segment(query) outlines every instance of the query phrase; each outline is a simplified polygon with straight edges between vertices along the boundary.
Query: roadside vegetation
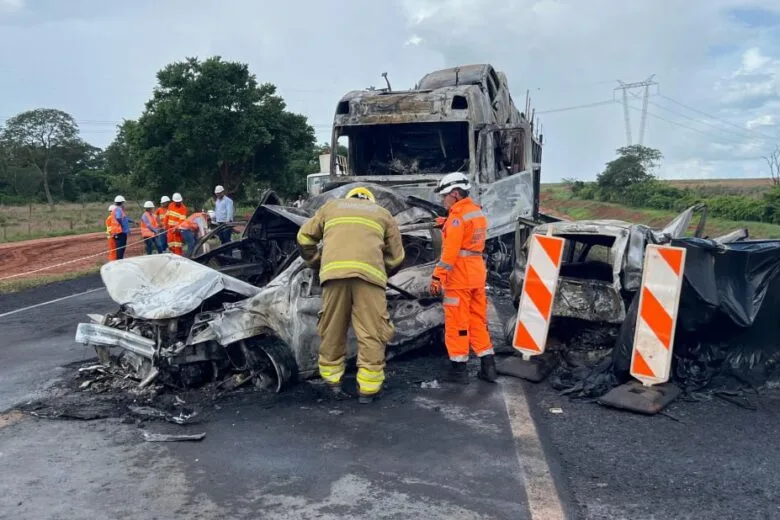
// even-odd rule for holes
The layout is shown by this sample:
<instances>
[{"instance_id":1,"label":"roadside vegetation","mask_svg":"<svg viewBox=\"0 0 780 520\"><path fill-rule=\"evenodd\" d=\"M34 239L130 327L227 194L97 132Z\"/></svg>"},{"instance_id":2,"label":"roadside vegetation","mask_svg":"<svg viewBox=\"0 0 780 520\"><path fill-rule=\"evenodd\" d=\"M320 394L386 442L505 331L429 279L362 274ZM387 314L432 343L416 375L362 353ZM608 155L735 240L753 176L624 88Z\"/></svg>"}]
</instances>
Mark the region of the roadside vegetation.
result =
<instances>
[{"instance_id":1,"label":"roadside vegetation","mask_svg":"<svg viewBox=\"0 0 780 520\"><path fill-rule=\"evenodd\" d=\"M158 202L161 196L181 191L189 208L208 208L215 185L222 184L235 202L253 209L265 189L273 189L283 197L292 198L305 191L306 175L319 171L318 155L328 146L316 145L314 130L305 116L289 112L273 84L259 81L246 64L226 61L214 56L203 61L193 58L169 64L157 73L157 83L138 120L125 120L118 125L115 140L103 150L83 141L76 118L67 113L54 108L39 108L10 117L0 128L0 241L6 242L103 230L107 207L118 193L141 204L146 200Z\"/></svg>"},{"instance_id":2,"label":"roadside vegetation","mask_svg":"<svg viewBox=\"0 0 780 520\"><path fill-rule=\"evenodd\" d=\"M660 180L652 173L662 158L661 152L654 149L635 145L618 149L618 157L608 163L595 182L585 182L575 179L568 179L560 185L546 187L546 205L575 219L612 218L647 224L655 227L662 226L683 210L698 203L706 203L708 207L708 234L713 237L746 226L753 237L780 238L780 179L772 168L772 176L764 181L750 180L741 184L737 180L721 184L690 181L669 182Z\"/></svg>"},{"instance_id":3,"label":"roadside vegetation","mask_svg":"<svg viewBox=\"0 0 780 520\"><path fill-rule=\"evenodd\" d=\"M33 239L58 237L105 231L105 221L109 202L86 202L81 204L71 203L58 203L51 206L39 203L20 205L0 205L0 243L16 242ZM127 206L128 215L138 222L143 211L142 205L144 201L140 199L134 201L128 199ZM256 207L240 203L236 208L236 219L249 218ZM201 209L213 209L213 202L206 201ZM189 209L197 209L192 204Z\"/></svg>"}]
</instances>

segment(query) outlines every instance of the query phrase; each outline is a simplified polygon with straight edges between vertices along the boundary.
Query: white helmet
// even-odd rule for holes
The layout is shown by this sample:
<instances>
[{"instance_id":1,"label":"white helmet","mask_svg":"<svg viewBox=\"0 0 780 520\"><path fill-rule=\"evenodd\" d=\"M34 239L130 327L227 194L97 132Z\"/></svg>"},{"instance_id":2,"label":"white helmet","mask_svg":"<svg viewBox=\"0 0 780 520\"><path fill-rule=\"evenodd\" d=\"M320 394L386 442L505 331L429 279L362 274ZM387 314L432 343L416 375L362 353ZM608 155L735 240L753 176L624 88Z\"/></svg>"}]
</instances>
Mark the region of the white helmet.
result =
<instances>
[{"instance_id":1,"label":"white helmet","mask_svg":"<svg viewBox=\"0 0 780 520\"><path fill-rule=\"evenodd\" d=\"M115 197L114 201L116 204L123 203L125 202L125 198L123 196L119 195Z\"/></svg>"},{"instance_id":2,"label":"white helmet","mask_svg":"<svg viewBox=\"0 0 780 520\"><path fill-rule=\"evenodd\" d=\"M214 194L219 194L224 192L224 187L221 185L217 185L214 190Z\"/></svg>"},{"instance_id":3,"label":"white helmet","mask_svg":"<svg viewBox=\"0 0 780 520\"><path fill-rule=\"evenodd\" d=\"M216 214L214 210L208 210L207 213L209 217L211 220L215 220Z\"/></svg>"},{"instance_id":4,"label":"white helmet","mask_svg":"<svg viewBox=\"0 0 780 520\"><path fill-rule=\"evenodd\" d=\"M458 188L465 190L469 190L471 187L468 178L462 173L456 172L445 175L440 181L434 192L443 195L450 193L453 189Z\"/></svg>"},{"instance_id":5,"label":"white helmet","mask_svg":"<svg viewBox=\"0 0 780 520\"><path fill-rule=\"evenodd\" d=\"M172 201L171 200L170 197L166 196L162 196L160 202L161 204Z\"/></svg>"},{"instance_id":6,"label":"white helmet","mask_svg":"<svg viewBox=\"0 0 780 520\"><path fill-rule=\"evenodd\" d=\"M177 192L173 194L172 199L175 202L182 202L183 200L182 195L179 193Z\"/></svg>"},{"instance_id":7,"label":"white helmet","mask_svg":"<svg viewBox=\"0 0 780 520\"><path fill-rule=\"evenodd\" d=\"M109 213L112 212L116 209L116 206L114 204L110 204L112 205L109 205L108 210Z\"/></svg>"},{"instance_id":8,"label":"white helmet","mask_svg":"<svg viewBox=\"0 0 780 520\"><path fill-rule=\"evenodd\" d=\"M144 204L144 208L148 208L146 209L152 208L152 210L155 206L153 202L151 201L146 201Z\"/></svg>"}]
</instances>

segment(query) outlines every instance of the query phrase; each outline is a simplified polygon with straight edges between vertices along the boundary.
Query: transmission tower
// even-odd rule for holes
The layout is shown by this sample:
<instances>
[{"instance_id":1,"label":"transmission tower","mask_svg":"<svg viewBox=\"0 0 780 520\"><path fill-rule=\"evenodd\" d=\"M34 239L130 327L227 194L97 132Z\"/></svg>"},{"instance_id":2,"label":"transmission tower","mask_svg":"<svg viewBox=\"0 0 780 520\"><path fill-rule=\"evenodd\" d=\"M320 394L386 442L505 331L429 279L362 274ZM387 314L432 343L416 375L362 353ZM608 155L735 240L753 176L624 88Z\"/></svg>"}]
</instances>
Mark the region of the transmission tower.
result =
<instances>
[{"instance_id":1,"label":"transmission tower","mask_svg":"<svg viewBox=\"0 0 780 520\"><path fill-rule=\"evenodd\" d=\"M627 143L628 147L632 145L631 125L629 111L628 96L629 92L636 97L638 96L633 91L640 88L644 88L642 111L639 132L638 144L643 146L644 134L646 125L648 100L649 96L649 87L659 83L653 81L655 73L645 80L640 82L628 83L618 80L619 86L615 87L614 91L622 90L622 98L624 110Z\"/></svg>"}]
</instances>

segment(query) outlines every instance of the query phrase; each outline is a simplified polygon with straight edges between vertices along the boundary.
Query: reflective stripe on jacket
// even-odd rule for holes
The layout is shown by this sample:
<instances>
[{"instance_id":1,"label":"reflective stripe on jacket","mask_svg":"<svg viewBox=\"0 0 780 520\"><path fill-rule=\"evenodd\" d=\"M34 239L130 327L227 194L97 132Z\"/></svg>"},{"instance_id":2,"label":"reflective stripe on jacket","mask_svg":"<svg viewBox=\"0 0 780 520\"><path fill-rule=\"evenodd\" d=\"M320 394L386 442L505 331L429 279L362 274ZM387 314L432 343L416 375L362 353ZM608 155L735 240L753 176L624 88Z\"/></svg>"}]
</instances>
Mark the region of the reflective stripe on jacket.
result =
<instances>
[{"instance_id":1,"label":"reflective stripe on jacket","mask_svg":"<svg viewBox=\"0 0 780 520\"><path fill-rule=\"evenodd\" d=\"M163 207L158 207L155 211L155 215L163 229L167 229L167 215L168 209Z\"/></svg>"},{"instance_id":2,"label":"reflective stripe on jacket","mask_svg":"<svg viewBox=\"0 0 780 520\"><path fill-rule=\"evenodd\" d=\"M171 203L168 207L166 215L166 220L167 228L171 228L178 227L182 222L186 220L188 211L187 207L183 204L176 205L175 203Z\"/></svg>"},{"instance_id":3,"label":"reflective stripe on jacket","mask_svg":"<svg viewBox=\"0 0 780 520\"><path fill-rule=\"evenodd\" d=\"M450 208L449 215L442 229L443 237L441 258L434 270L433 276L439 279L445 289L467 289L484 287L486 283L486 268L482 255L484 251L488 222L480 207L470 198L465 198L457 202Z\"/></svg>"},{"instance_id":4,"label":"reflective stripe on jacket","mask_svg":"<svg viewBox=\"0 0 780 520\"><path fill-rule=\"evenodd\" d=\"M401 265L405 257L401 235L394 217L384 208L370 201L352 198L329 201L318 210L315 215L302 226L297 236L302 256L312 267L320 266L320 282L336 279L360 278L368 282L385 288L388 276L393 274ZM321 252L317 246L321 240L323 244Z\"/></svg>"},{"instance_id":5,"label":"reflective stripe on jacket","mask_svg":"<svg viewBox=\"0 0 780 520\"><path fill-rule=\"evenodd\" d=\"M158 221L154 213L148 212L144 212L141 218L141 223L140 223L142 238L151 238L158 234L160 229Z\"/></svg>"},{"instance_id":6,"label":"reflective stripe on jacket","mask_svg":"<svg viewBox=\"0 0 780 520\"><path fill-rule=\"evenodd\" d=\"M106 224L107 234L112 237L116 235L121 234L123 230L122 226L119 220L117 220L115 211L112 211L109 215L106 220Z\"/></svg>"}]
</instances>

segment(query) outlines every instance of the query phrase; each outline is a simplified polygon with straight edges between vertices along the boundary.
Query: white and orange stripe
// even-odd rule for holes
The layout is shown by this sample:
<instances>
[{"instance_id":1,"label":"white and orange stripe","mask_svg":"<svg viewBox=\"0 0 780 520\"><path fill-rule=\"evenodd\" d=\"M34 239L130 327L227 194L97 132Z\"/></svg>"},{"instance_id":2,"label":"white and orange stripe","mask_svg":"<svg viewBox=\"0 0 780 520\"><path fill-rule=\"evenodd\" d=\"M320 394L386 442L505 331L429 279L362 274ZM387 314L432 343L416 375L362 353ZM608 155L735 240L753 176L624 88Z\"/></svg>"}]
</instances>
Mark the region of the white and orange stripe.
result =
<instances>
[{"instance_id":1,"label":"white and orange stripe","mask_svg":"<svg viewBox=\"0 0 780 520\"><path fill-rule=\"evenodd\" d=\"M638 313L631 362L630 374L647 386L664 383L669 380L676 323L682 284L686 253L684 248L668 246L648 245L646 249Z\"/></svg>"},{"instance_id":2,"label":"white and orange stripe","mask_svg":"<svg viewBox=\"0 0 780 520\"><path fill-rule=\"evenodd\" d=\"M549 324L556 292L565 239L557 237L533 234L531 238L528 259L512 345L514 349L527 356L537 355L544 352L549 328Z\"/></svg>"}]
</instances>

